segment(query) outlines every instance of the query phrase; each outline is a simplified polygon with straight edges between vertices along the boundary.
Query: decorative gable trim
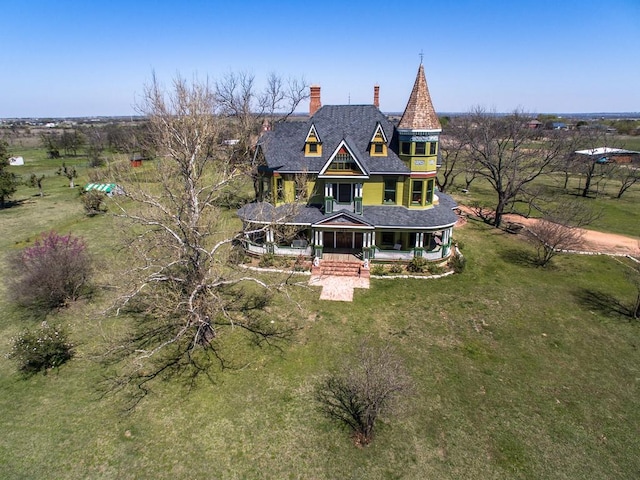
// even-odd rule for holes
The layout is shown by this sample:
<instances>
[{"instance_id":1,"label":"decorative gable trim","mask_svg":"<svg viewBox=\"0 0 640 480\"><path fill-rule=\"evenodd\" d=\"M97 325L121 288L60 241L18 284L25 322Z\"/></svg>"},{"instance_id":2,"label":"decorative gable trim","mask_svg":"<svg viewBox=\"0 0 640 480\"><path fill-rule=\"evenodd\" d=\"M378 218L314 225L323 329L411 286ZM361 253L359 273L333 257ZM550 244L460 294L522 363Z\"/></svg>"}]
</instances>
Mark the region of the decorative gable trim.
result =
<instances>
[{"instance_id":1,"label":"decorative gable trim","mask_svg":"<svg viewBox=\"0 0 640 480\"><path fill-rule=\"evenodd\" d=\"M335 226L350 228L355 228L372 229L373 225L344 211L340 211L334 215L317 222L312 226L317 227L337 227Z\"/></svg>"},{"instance_id":2,"label":"decorative gable trim","mask_svg":"<svg viewBox=\"0 0 640 480\"><path fill-rule=\"evenodd\" d=\"M376 128L372 137L369 143L373 143L377 141L376 139L379 135L382 137L382 141L384 141L384 143L388 143L388 140L383 128L382 129L382 125L378 122L376 126Z\"/></svg>"},{"instance_id":3,"label":"decorative gable trim","mask_svg":"<svg viewBox=\"0 0 640 480\"><path fill-rule=\"evenodd\" d=\"M314 124L312 124L309 130L305 139L305 142L310 142L310 141L314 142L321 143L321 140L319 135L318 134Z\"/></svg>"},{"instance_id":4,"label":"decorative gable trim","mask_svg":"<svg viewBox=\"0 0 640 480\"><path fill-rule=\"evenodd\" d=\"M319 178L360 178L364 179L369 178L369 174L363 164L359 161L352 148L350 148L347 142L343 138L322 168L319 173ZM351 170L334 170L330 168L333 163L338 160L338 155L345 155L346 153L349 157L353 164L355 164L355 168Z\"/></svg>"},{"instance_id":5,"label":"decorative gable trim","mask_svg":"<svg viewBox=\"0 0 640 480\"><path fill-rule=\"evenodd\" d=\"M384 157L388 156L387 147L388 142L384 130L378 121L376 128L372 137L369 143L369 155L377 157Z\"/></svg>"},{"instance_id":6,"label":"decorative gable trim","mask_svg":"<svg viewBox=\"0 0 640 480\"><path fill-rule=\"evenodd\" d=\"M312 157L317 157L322 156L322 142L318 134L314 124L312 124L309 130L305 139L305 156Z\"/></svg>"}]
</instances>

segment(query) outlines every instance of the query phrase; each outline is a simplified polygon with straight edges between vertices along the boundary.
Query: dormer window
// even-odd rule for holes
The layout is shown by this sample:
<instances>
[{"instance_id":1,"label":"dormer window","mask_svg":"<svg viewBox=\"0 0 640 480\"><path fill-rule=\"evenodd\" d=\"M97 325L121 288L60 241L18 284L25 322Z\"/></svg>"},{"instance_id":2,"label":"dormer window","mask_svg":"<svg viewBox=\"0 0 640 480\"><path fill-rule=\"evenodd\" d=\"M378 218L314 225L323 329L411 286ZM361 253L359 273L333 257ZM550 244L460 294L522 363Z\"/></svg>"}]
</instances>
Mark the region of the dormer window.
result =
<instances>
[{"instance_id":1,"label":"dormer window","mask_svg":"<svg viewBox=\"0 0 640 480\"><path fill-rule=\"evenodd\" d=\"M370 142L370 147L369 152L371 156L387 156L387 139L382 128L380 124L377 124L377 126L373 136Z\"/></svg>"},{"instance_id":2,"label":"dormer window","mask_svg":"<svg viewBox=\"0 0 640 480\"><path fill-rule=\"evenodd\" d=\"M305 156L322 156L322 144L319 136L313 124L309 130L309 131L305 140Z\"/></svg>"}]
</instances>

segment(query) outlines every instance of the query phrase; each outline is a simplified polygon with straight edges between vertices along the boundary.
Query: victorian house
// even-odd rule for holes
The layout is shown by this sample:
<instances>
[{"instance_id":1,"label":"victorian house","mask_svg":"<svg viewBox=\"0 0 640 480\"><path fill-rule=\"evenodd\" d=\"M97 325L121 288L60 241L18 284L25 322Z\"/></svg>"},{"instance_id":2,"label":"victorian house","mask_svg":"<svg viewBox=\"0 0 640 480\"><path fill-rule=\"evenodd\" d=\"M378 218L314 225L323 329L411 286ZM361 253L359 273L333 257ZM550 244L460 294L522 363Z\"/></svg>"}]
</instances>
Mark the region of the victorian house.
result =
<instances>
[{"instance_id":1,"label":"victorian house","mask_svg":"<svg viewBox=\"0 0 640 480\"><path fill-rule=\"evenodd\" d=\"M396 126L379 109L379 86L374 86L373 105L321 105L320 86L311 86L310 115L308 121L289 121L277 124L261 136L255 153L260 175L258 199L237 211L245 226L245 249L252 254L306 255L321 258L327 252L352 253L364 259L387 260L409 260L417 255L434 261L446 258L451 254L452 229L458 218L453 211L455 203L450 197L436 190L435 183L441 125L432 104L423 68L421 63L404 113Z\"/></svg>"}]
</instances>

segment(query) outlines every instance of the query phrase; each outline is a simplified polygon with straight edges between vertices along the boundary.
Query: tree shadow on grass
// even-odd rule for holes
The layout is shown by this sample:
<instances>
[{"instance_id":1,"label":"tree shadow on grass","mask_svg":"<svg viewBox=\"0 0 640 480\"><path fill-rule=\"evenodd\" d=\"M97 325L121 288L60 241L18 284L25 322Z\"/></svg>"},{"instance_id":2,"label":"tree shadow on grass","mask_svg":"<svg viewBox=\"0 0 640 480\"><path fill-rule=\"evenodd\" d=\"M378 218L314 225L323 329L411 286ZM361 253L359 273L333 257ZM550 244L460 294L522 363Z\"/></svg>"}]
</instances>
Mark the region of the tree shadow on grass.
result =
<instances>
[{"instance_id":1,"label":"tree shadow on grass","mask_svg":"<svg viewBox=\"0 0 640 480\"><path fill-rule=\"evenodd\" d=\"M585 307L592 311L611 317L617 317L621 316L631 319L631 311L628 306L622 303L615 297L607 293L585 288L581 288L573 292L574 297Z\"/></svg>"},{"instance_id":2,"label":"tree shadow on grass","mask_svg":"<svg viewBox=\"0 0 640 480\"><path fill-rule=\"evenodd\" d=\"M527 250L522 248L518 248L510 247L502 250L500 255L506 262L520 266L527 267L538 267L539 265L538 261L535 255L531 252Z\"/></svg>"}]
</instances>

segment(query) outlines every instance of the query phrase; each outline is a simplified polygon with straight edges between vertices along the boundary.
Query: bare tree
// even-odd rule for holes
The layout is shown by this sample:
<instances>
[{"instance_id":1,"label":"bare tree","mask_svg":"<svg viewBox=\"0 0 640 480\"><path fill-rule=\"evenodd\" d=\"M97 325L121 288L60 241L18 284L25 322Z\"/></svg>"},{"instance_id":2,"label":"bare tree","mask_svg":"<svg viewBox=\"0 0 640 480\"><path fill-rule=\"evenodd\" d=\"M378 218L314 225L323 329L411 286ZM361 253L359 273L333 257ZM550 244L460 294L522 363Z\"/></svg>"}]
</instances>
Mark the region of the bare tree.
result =
<instances>
[{"instance_id":1,"label":"bare tree","mask_svg":"<svg viewBox=\"0 0 640 480\"><path fill-rule=\"evenodd\" d=\"M39 194L39 196L43 197L44 195L43 188L43 184L42 186L43 181L46 176L45 174L39 175L39 176L34 173L32 173L28 181L28 185L35 188L38 188Z\"/></svg>"},{"instance_id":2,"label":"bare tree","mask_svg":"<svg viewBox=\"0 0 640 480\"><path fill-rule=\"evenodd\" d=\"M231 120L227 134L230 139L237 140L230 148L232 161L248 166L245 170L252 178L255 192L257 197L259 190L258 165L254 158L253 151L261 129L270 129L272 123L284 121L293 113L301 102L308 97L308 86L304 79L290 78L286 81L273 72L268 76L265 88L259 92L254 76L245 72L240 73L230 73L215 83L215 94L221 113L225 115Z\"/></svg>"},{"instance_id":3,"label":"bare tree","mask_svg":"<svg viewBox=\"0 0 640 480\"><path fill-rule=\"evenodd\" d=\"M193 374L206 371L212 360L225 364L218 340L221 332L235 328L255 335L261 341L269 342L284 335L282 323L271 322L263 308L271 298L274 286L233 267L226 261L230 245L239 235L230 230L219 202L228 189L236 189L243 173L241 166L230 161L220 141L224 129L215 93L209 84L196 79L189 83L178 76L169 90L165 90L155 78L145 89L138 111L148 118L148 150L157 152L153 170L146 171L143 178L138 178L137 170L124 166L112 170L125 191L124 200L115 199L117 210L131 236L127 243L128 261L133 266L123 282L124 292L120 298L118 310L126 309L134 315L136 327L121 352L135 356L134 368L121 378L120 386L136 383L141 394L149 381L159 376L186 369Z\"/></svg>"},{"instance_id":4,"label":"bare tree","mask_svg":"<svg viewBox=\"0 0 640 480\"><path fill-rule=\"evenodd\" d=\"M621 198L623 194L635 184L640 182L640 167L632 165L619 165L619 166L614 173L614 175L620 182L620 186L616 195L616 198Z\"/></svg>"},{"instance_id":5,"label":"bare tree","mask_svg":"<svg viewBox=\"0 0 640 480\"><path fill-rule=\"evenodd\" d=\"M497 196L497 203L495 209L494 225L499 228L507 206L514 201L541 175L553 171L556 167L558 160L566 152L566 136L561 132L550 131L546 138L538 139L538 133L526 126L529 117L518 110L507 116L499 116L494 113L490 113L481 108L477 108L464 118L464 124L461 128L463 143L469 151L476 168L477 175L486 179L492 187Z\"/></svg>"},{"instance_id":6,"label":"bare tree","mask_svg":"<svg viewBox=\"0 0 640 480\"><path fill-rule=\"evenodd\" d=\"M364 341L353 358L346 361L340 370L329 375L316 389L316 399L324 413L349 427L352 431L356 445L362 446L367 445L373 440L375 424L379 417L385 414L391 414L398 410L400 397L409 395L411 388L411 382L403 363L388 344L382 347L375 347Z\"/></svg>"},{"instance_id":7,"label":"bare tree","mask_svg":"<svg viewBox=\"0 0 640 480\"><path fill-rule=\"evenodd\" d=\"M78 177L75 167L68 166L63 162L62 166L57 170L56 175L63 176L68 179L70 188L75 188L74 179Z\"/></svg>"},{"instance_id":8,"label":"bare tree","mask_svg":"<svg viewBox=\"0 0 640 480\"><path fill-rule=\"evenodd\" d=\"M527 227L527 232L530 240L536 249L537 256L536 260L538 265L546 266L556 254L564 250L571 250L579 247L582 242L583 232L582 227L591 223L600 215L592 209L587 207L581 202L576 201L570 202L564 201L560 203L556 202L551 206L543 210L543 216L534 223Z\"/></svg>"},{"instance_id":9,"label":"bare tree","mask_svg":"<svg viewBox=\"0 0 640 480\"><path fill-rule=\"evenodd\" d=\"M440 143L441 163L436 180L439 191L446 193L448 188L454 183L456 177L467 170L468 151L461 137L459 130L459 126L455 118L448 123Z\"/></svg>"}]
</instances>

